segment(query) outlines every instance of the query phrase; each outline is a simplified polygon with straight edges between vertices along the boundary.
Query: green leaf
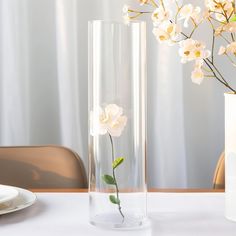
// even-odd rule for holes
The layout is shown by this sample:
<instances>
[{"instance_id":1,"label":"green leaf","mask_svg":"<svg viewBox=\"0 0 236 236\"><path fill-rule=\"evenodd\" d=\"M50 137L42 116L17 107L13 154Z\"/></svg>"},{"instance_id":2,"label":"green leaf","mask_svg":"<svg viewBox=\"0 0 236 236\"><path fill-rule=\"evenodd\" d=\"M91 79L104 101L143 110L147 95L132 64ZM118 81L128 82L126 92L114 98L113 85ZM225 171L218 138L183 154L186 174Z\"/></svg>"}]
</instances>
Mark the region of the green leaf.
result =
<instances>
[{"instance_id":1,"label":"green leaf","mask_svg":"<svg viewBox=\"0 0 236 236\"><path fill-rule=\"evenodd\" d=\"M115 185L115 181L113 177L109 175L103 175L102 178L103 180L106 184Z\"/></svg>"},{"instance_id":2,"label":"green leaf","mask_svg":"<svg viewBox=\"0 0 236 236\"><path fill-rule=\"evenodd\" d=\"M234 15L230 18L230 22L236 22L236 14Z\"/></svg>"},{"instance_id":3,"label":"green leaf","mask_svg":"<svg viewBox=\"0 0 236 236\"><path fill-rule=\"evenodd\" d=\"M124 157L120 157L116 159L115 159L112 164L113 169L114 169L120 165L124 160Z\"/></svg>"},{"instance_id":4,"label":"green leaf","mask_svg":"<svg viewBox=\"0 0 236 236\"><path fill-rule=\"evenodd\" d=\"M110 195L109 197L110 201L114 204L120 204L120 200L115 197L116 196Z\"/></svg>"}]
</instances>

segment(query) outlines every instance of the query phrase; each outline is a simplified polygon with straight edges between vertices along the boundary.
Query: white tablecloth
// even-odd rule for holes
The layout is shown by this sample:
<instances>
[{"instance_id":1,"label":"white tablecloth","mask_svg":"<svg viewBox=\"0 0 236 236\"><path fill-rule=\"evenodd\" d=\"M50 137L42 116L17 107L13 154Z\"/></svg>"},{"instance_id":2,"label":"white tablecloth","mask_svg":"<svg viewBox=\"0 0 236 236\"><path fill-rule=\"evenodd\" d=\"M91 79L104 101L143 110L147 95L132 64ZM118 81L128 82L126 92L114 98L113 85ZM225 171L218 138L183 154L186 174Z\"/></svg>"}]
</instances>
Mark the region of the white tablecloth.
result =
<instances>
[{"instance_id":1,"label":"white tablecloth","mask_svg":"<svg viewBox=\"0 0 236 236\"><path fill-rule=\"evenodd\" d=\"M38 200L34 205L26 209L13 213L0 216L0 236L81 236L109 236L114 236L119 235L126 236L158 236L163 235L182 236L207 235L236 236L236 223L230 222L224 218L224 193L148 193L148 209L150 221L150 225L143 229L126 231L104 230L88 224L88 193L37 193Z\"/></svg>"}]
</instances>

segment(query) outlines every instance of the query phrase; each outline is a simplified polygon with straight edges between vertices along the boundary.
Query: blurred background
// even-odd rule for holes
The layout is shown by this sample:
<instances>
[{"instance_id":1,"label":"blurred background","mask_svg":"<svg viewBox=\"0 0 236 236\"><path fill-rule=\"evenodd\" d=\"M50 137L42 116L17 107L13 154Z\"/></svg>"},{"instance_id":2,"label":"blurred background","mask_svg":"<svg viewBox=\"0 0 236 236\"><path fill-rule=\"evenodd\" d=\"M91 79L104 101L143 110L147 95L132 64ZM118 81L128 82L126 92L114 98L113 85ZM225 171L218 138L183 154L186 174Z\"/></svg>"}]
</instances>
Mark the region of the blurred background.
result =
<instances>
[{"instance_id":1,"label":"blurred background","mask_svg":"<svg viewBox=\"0 0 236 236\"><path fill-rule=\"evenodd\" d=\"M122 10L124 3L138 8L137 0L9 0L0 0L0 145L31 145L54 144L64 145L77 151L87 167L88 159L87 129L88 125L87 96L87 25L89 20L102 19L122 20ZM152 25L150 17L146 17L147 24L148 88L147 99L148 103L147 163L148 187L175 188L211 188L213 175L219 155L224 149L224 93L227 91L212 79L206 80L199 86L191 82L191 74L192 64L184 65L180 63L177 46L170 47L158 44L152 33ZM203 25L199 35L208 43L211 39ZM232 71L227 69L227 76L232 77ZM222 61L222 67L228 66Z\"/></svg>"}]
</instances>

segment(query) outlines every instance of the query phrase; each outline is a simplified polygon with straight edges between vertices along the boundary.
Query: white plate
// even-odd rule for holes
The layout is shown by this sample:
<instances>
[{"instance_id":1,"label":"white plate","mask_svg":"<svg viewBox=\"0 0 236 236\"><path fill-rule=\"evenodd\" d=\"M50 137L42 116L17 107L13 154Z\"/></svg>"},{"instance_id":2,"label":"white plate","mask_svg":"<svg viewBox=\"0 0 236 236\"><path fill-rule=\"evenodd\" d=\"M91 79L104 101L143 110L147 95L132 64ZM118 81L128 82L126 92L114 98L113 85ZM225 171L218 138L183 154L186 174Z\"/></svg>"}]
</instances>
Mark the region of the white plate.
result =
<instances>
[{"instance_id":1,"label":"white plate","mask_svg":"<svg viewBox=\"0 0 236 236\"><path fill-rule=\"evenodd\" d=\"M12 187L13 186L4 185L0 185L0 204L6 203L7 202L17 197L19 193L16 188Z\"/></svg>"},{"instance_id":2,"label":"white plate","mask_svg":"<svg viewBox=\"0 0 236 236\"><path fill-rule=\"evenodd\" d=\"M25 208L30 206L35 203L36 199L37 199L35 194L27 190L21 188L15 187L14 187L18 192L19 193L17 197L10 202L7 203L7 205L1 204L0 209L0 215L8 213L17 211Z\"/></svg>"}]
</instances>

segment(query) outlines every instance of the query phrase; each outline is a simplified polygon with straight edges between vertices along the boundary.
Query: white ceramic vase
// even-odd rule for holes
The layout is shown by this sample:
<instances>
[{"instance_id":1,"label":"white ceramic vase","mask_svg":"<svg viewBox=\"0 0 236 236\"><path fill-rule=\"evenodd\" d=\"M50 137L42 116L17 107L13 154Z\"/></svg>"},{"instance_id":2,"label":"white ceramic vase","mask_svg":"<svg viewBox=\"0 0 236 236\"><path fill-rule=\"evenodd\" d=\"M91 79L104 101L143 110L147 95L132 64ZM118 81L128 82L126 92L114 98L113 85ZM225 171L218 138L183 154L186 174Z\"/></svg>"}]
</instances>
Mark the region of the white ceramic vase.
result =
<instances>
[{"instance_id":1,"label":"white ceramic vase","mask_svg":"<svg viewBox=\"0 0 236 236\"><path fill-rule=\"evenodd\" d=\"M230 93L226 93L225 96L225 215L227 219L234 221L236 221L236 94Z\"/></svg>"}]
</instances>

